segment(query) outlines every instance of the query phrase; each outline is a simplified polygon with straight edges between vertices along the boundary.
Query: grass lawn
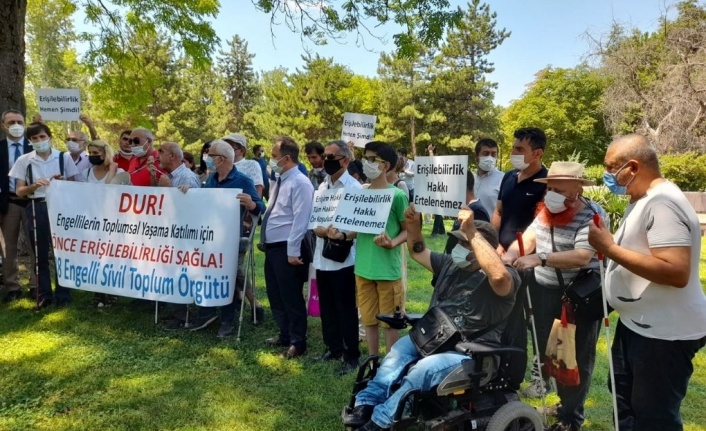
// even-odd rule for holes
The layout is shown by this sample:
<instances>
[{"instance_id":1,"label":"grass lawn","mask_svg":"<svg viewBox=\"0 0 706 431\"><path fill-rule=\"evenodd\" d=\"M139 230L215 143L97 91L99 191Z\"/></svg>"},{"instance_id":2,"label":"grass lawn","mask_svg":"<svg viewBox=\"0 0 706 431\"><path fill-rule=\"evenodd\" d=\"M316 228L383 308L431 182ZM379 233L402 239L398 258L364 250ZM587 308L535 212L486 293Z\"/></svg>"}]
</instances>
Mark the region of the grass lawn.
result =
<instances>
[{"instance_id":1,"label":"grass lawn","mask_svg":"<svg viewBox=\"0 0 706 431\"><path fill-rule=\"evenodd\" d=\"M339 418L341 406L348 401L354 376L337 377L337 364L316 364L309 359L323 351L319 319L309 319L309 356L303 359L289 361L278 358L279 351L265 347L262 340L277 333L271 315L260 328L244 322L241 342L231 339L222 342L215 337L218 324L201 332L167 332L154 325L152 313L130 311L127 305L130 299L124 298L112 309L95 309L90 306L92 293L74 291L75 302L70 308L33 314L31 300L22 300L0 308L0 430L306 430L342 430ZM605 339L602 334L598 346L598 358L593 385L587 404L585 430L610 430L612 421L611 398L605 386L607 367ZM695 361L695 371L682 412L687 431L706 430L706 351L701 351ZM429 275L412 261L409 266L408 312L426 311L430 295ZM267 306L261 272L257 280L259 296ZM445 238L429 239L430 247L441 251ZM704 251L701 261L701 283L706 279L706 255ZM262 271L262 257L258 254L258 271ZM548 399L551 404L557 401L554 395Z\"/></svg>"}]
</instances>

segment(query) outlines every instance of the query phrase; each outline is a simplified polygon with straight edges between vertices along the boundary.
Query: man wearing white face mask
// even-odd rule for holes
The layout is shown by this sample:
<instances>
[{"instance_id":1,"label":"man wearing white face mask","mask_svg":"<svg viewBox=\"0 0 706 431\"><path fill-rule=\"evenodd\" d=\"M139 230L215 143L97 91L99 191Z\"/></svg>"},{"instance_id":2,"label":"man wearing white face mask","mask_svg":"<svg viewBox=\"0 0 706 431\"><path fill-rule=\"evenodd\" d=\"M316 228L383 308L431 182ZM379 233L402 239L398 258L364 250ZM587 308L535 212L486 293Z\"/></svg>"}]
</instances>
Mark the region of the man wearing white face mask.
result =
<instances>
[{"instance_id":1,"label":"man wearing white face mask","mask_svg":"<svg viewBox=\"0 0 706 431\"><path fill-rule=\"evenodd\" d=\"M130 162L128 172L129 172L132 185L141 186L158 186L158 180L164 172L159 169L159 155L153 146L154 137L150 131L142 127L138 127L131 132L130 141L133 156Z\"/></svg>"},{"instance_id":2,"label":"man wearing white face mask","mask_svg":"<svg viewBox=\"0 0 706 431\"><path fill-rule=\"evenodd\" d=\"M51 181L63 179L74 180L79 173L69 154L51 148L51 130L44 123L32 123L27 129L26 134L35 150L22 156L16 161L9 174L10 178L16 180L16 191L18 198L26 197L34 201L25 208L27 218L35 220L28 225L30 239L37 251L38 283L35 311L39 311L49 306L55 301L59 307L68 305L71 300L70 291L56 283L56 293L52 294L50 275L50 263L49 255L51 236L50 223L45 199L47 187Z\"/></svg>"},{"instance_id":3,"label":"man wearing white face mask","mask_svg":"<svg viewBox=\"0 0 706 431\"><path fill-rule=\"evenodd\" d=\"M78 131L70 131L67 138L66 143L67 148L79 172L82 173L88 170L92 166L89 160L88 156L85 152L88 138L85 133ZM77 177L77 181L85 181L82 174Z\"/></svg>"},{"instance_id":4,"label":"man wearing white face mask","mask_svg":"<svg viewBox=\"0 0 706 431\"><path fill-rule=\"evenodd\" d=\"M475 147L475 157L478 167L477 171L473 173L475 182L473 192L475 196L484 208L488 215L492 215L495 209L498 199L500 184L505 174L496 167L498 154L498 145L494 140L487 138L483 138L478 141Z\"/></svg>"},{"instance_id":5,"label":"man wearing white face mask","mask_svg":"<svg viewBox=\"0 0 706 431\"><path fill-rule=\"evenodd\" d=\"M498 229L500 246L505 250L515 240L517 232L523 232L532 221L537 204L541 201L546 189L546 185L533 181L547 176L547 170L542 164L542 158L546 144L546 137L544 132L537 128L521 128L514 132L514 141L511 156L511 162L514 169L506 173L501 182L496 205L490 221Z\"/></svg>"},{"instance_id":6,"label":"man wearing white face mask","mask_svg":"<svg viewBox=\"0 0 706 431\"><path fill-rule=\"evenodd\" d=\"M0 228L2 232L3 261L2 265L5 293L2 301L6 303L21 298L21 287L18 281L17 253L18 241L20 234L26 235L26 231L21 233L21 220L25 218L24 207L28 204L27 200L19 198L16 193L16 182L9 178L8 174L13 165L22 155L32 151L32 147L24 136L25 131L23 114L16 110L8 110L2 114L2 127L7 137L0 142ZM30 279L30 290L36 287L36 278L31 274ZM32 249L30 247L31 268L34 268L35 257Z\"/></svg>"},{"instance_id":7,"label":"man wearing white face mask","mask_svg":"<svg viewBox=\"0 0 706 431\"><path fill-rule=\"evenodd\" d=\"M597 204L581 197L582 187L594 183L583 178L583 164L572 162L553 162L546 177L534 181L548 184L544 201L539 204L535 219L523 234L524 247L527 255L521 257L517 240L512 244L503 257L503 261L516 267L519 271L533 270L536 282L530 282L530 291L536 324L539 352L544 353L554 318L560 318L563 292L562 286L567 286L580 270L586 268L598 270L598 260L594 249L588 242L589 225L593 222L593 216L596 212L605 218L605 211ZM578 431L584 420L584 402L588 392L595 360L595 350L600 324L600 320L591 320L576 312L576 355L580 376L580 385L569 387L558 384L557 390L561 403L557 413L559 421L550 429L554 431Z\"/></svg>"}]
</instances>

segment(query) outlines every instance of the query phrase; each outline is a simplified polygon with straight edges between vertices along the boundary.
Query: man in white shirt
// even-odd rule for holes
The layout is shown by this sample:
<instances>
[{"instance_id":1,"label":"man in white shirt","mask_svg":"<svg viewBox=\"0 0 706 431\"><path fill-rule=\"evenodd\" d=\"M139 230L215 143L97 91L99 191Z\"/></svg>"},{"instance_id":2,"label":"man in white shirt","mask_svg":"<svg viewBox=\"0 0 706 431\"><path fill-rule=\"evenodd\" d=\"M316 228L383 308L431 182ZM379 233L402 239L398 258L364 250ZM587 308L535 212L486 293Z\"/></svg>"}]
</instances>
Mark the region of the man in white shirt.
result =
<instances>
[{"instance_id":1,"label":"man in white shirt","mask_svg":"<svg viewBox=\"0 0 706 431\"><path fill-rule=\"evenodd\" d=\"M633 134L616 139L608 148L604 161L604 183L613 193L629 195L630 203L621 224L614 237L604 223L590 225L589 243L609 259L606 269L604 290L607 299L620 316L612 348L615 387L618 403L619 427L621 431L679 431L683 429L679 407L687 392L689 380L693 372L693 357L706 343L706 301L699 277L701 237L698 218L693 208L679 188L662 177L656 152L644 136Z\"/></svg>"},{"instance_id":2,"label":"man in white shirt","mask_svg":"<svg viewBox=\"0 0 706 431\"><path fill-rule=\"evenodd\" d=\"M284 354L284 358L294 358L305 354L307 349L307 319L306 308L303 296L303 285L308 277L308 266L311 260L311 251L304 240L312 207L314 190L308 178L298 168L299 147L291 137L283 136L275 140L270 161L270 168L279 176L275 186L272 190L269 205L265 213L261 229L261 242L265 248L265 277L267 293L273 315L279 329L279 334L265 341L271 345L289 348Z\"/></svg>"},{"instance_id":3,"label":"man in white shirt","mask_svg":"<svg viewBox=\"0 0 706 431\"><path fill-rule=\"evenodd\" d=\"M233 133L220 139L222 139L232 146L235 152L234 164L237 170L244 174L252 180L259 195L262 197L263 191L263 185L262 170L257 161L246 159L245 156L248 144L246 137L241 134Z\"/></svg>"},{"instance_id":4,"label":"man in white shirt","mask_svg":"<svg viewBox=\"0 0 706 431\"><path fill-rule=\"evenodd\" d=\"M493 215L497 203L500 186L504 173L496 168L498 153L498 145L494 140L487 138L483 138L476 143L475 150L475 158L478 168L473 174L475 182L473 191L476 197L489 215Z\"/></svg>"},{"instance_id":5,"label":"man in white shirt","mask_svg":"<svg viewBox=\"0 0 706 431\"><path fill-rule=\"evenodd\" d=\"M338 373L343 374L357 369L360 352L358 345L358 317L356 303L356 284L354 271L355 259L355 232L343 232L331 226L314 228L317 237L313 263L316 273L323 340L326 346L326 350L319 360L326 361L343 359L343 365ZM351 150L343 140L336 140L328 143L323 152L323 168L327 175L318 190L337 189L361 189L361 184L346 171L352 155ZM322 253L328 240L350 248L348 256L341 262L324 257Z\"/></svg>"},{"instance_id":6,"label":"man in white shirt","mask_svg":"<svg viewBox=\"0 0 706 431\"><path fill-rule=\"evenodd\" d=\"M33 246L37 251L37 265L40 271L37 275L38 283L35 311L40 311L55 302L58 307L67 306L71 301L71 295L69 289L61 286L57 280L55 294L51 289L49 252L51 244L51 235L50 222L45 199L47 187L52 180L74 180L76 176L80 175L70 155L51 148L51 130L44 123L33 123L27 128L26 135L34 147L33 151L22 156L16 161L9 174L10 178L16 180L16 191L18 198L27 197L33 201L25 209L27 218L34 221L28 224L29 236Z\"/></svg>"},{"instance_id":7,"label":"man in white shirt","mask_svg":"<svg viewBox=\"0 0 706 431\"><path fill-rule=\"evenodd\" d=\"M415 187L414 183L414 179L415 161L408 159L407 154L408 154L406 149L399 149L398 152L399 157L402 157L405 163L404 170L398 175L406 184L409 190L409 202L414 202L414 191Z\"/></svg>"}]
</instances>

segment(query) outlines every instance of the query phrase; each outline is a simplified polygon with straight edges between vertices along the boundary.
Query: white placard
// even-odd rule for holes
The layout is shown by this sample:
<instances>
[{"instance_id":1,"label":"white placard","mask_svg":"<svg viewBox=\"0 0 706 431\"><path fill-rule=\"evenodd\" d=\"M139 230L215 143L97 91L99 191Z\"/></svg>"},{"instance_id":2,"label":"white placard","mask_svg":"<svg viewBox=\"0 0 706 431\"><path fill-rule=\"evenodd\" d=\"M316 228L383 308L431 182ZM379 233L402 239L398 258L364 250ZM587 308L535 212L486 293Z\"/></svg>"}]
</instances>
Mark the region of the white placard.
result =
<instances>
[{"instance_id":1,"label":"white placard","mask_svg":"<svg viewBox=\"0 0 706 431\"><path fill-rule=\"evenodd\" d=\"M376 120L376 116L372 115L356 113L348 113L347 111L344 115L341 139L345 142L353 142L356 147L363 147L369 142L374 140Z\"/></svg>"},{"instance_id":2,"label":"white placard","mask_svg":"<svg viewBox=\"0 0 706 431\"><path fill-rule=\"evenodd\" d=\"M340 200L343 195L344 189L340 188L335 189L315 190L314 197L308 228L309 229L313 229L317 227L327 227L333 223L334 214Z\"/></svg>"},{"instance_id":3,"label":"white placard","mask_svg":"<svg viewBox=\"0 0 706 431\"><path fill-rule=\"evenodd\" d=\"M42 117L43 121L79 121L79 117L81 112L80 93L78 89L38 89L37 92L39 113Z\"/></svg>"},{"instance_id":4,"label":"white placard","mask_svg":"<svg viewBox=\"0 0 706 431\"><path fill-rule=\"evenodd\" d=\"M447 216L456 216L460 209L467 207L466 194L468 155L448 156L420 157L415 158L414 178L415 188L414 204L417 212Z\"/></svg>"},{"instance_id":5,"label":"white placard","mask_svg":"<svg viewBox=\"0 0 706 431\"><path fill-rule=\"evenodd\" d=\"M378 234L384 231L386 226L395 193L395 189L391 188L385 189L369 189L345 190L334 213L333 226L341 230L350 231L361 233Z\"/></svg>"},{"instance_id":6,"label":"white placard","mask_svg":"<svg viewBox=\"0 0 706 431\"><path fill-rule=\"evenodd\" d=\"M239 229L233 227L232 220L240 220L240 204L236 197L240 189L190 189L186 194L175 188L108 185L67 181L52 181L47 192L47 202L58 281L66 287L121 296L184 304L193 303L203 306L221 306L231 303L236 285L236 264L238 260ZM208 211L194 202L208 202ZM66 199L66 196L81 196L81 199Z\"/></svg>"}]
</instances>

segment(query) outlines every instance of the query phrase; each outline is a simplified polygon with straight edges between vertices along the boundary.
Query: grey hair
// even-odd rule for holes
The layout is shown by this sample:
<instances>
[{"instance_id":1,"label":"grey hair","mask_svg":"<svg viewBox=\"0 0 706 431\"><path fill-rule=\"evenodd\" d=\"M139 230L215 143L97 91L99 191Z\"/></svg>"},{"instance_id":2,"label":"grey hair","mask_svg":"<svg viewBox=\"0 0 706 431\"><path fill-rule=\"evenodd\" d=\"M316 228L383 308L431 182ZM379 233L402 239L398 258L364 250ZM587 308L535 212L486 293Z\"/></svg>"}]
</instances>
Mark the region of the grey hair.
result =
<instances>
[{"instance_id":1,"label":"grey hair","mask_svg":"<svg viewBox=\"0 0 706 431\"><path fill-rule=\"evenodd\" d=\"M210 150L211 148L220 155L224 156L229 162L229 163L233 164L234 160L234 150L230 144L225 141L219 139L211 142Z\"/></svg>"},{"instance_id":2,"label":"grey hair","mask_svg":"<svg viewBox=\"0 0 706 431\"><path fill-rule=\"evenodd\" d=\"M349 159L349 160L352 159L353 155L351 150L347 143L342 140L332 140L327 143L326 146L331 146L336 145L339 149L339 154Z\"/></svg>"},{"instance_id":3,"label":"grey hair","mask_svg":"<svg viewBox=\"0 0 706 431\"><path fill-rule=\"evenodd\" d=\"M19 110L13 109L8 109L2 113L2 116L0 120L4 125L6 117L9 114L17 114L23 117L23 121L24 120L24 116Z\"/></svg>"},{"instance_id":4,"label":"grey hair","mask_svg":"<svg viewBox=\"0 0 706 431\"><path fill-rule=\"evenodd\" d=\"M154 137L151 131L150 130L143 127L138 127L134 129L133 128L132 132L144 132L146 138L151 140L154 141Z\"/></svg>"},{"instance_id":5,"label":"grey hair","mask_svg":"<svg viewBox=\"0 0 706 431\"><path fill-rule=\"evenodd\" d=\"M170 152L173 154L177 155L180 160L184 159L183 158L183 151L181 147L180 147L178 143L169 141L171 142L163 142L162 147L168 146L169 149L170 147Z\"/></svg>"}]
</instances>

